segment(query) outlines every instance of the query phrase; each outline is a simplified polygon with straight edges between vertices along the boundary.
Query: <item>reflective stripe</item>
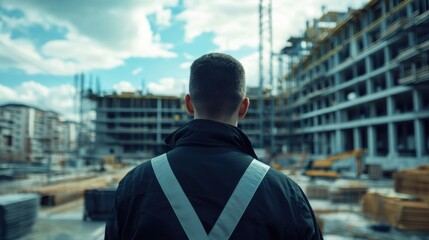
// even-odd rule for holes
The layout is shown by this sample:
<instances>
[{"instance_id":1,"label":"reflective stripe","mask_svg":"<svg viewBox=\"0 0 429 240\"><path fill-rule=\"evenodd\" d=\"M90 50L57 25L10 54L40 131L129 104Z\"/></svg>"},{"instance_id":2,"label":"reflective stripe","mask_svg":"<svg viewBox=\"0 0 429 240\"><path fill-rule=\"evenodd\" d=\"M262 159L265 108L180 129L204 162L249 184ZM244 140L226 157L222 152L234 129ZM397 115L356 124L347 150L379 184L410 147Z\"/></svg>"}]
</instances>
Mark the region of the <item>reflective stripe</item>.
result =
<instances>
[{"instance_id":1,"label":"reflective stripe","mask_svg":"<svg viewBox=\"0 0 429 240\"><path fill-rule=\"evenodd\" d=\"M170 167L166 153L151 160L151 163L157 179L160 184L162 189L171 205L189 239L228 239L231 235L242 216L257 189L267 172L270 167L254 159L248 167L237 185L223 210L208 236L201 222L191 204L182 189Z\"/></svg>"},{"instance_id":2,"label":"reflective stripe","mask_svg":"<svg viewBox=\"0 0 429 240\"><path fill-rule=\"evenodd\" d=\"M166 154L162 155L152 159L151 162L153 168L157 179L163 191L171 205L177 217L185 232L189 239L208 239L207 234L203 226L194 209L182 189L170 167Z\"/></svg>"},{"instance_id":3,"label":"reflective stripe","mask_svg":"<svg viewBox=\"0 0 429 240\"><path fill-rule=\"evenodd\" d=\"M231 196L218 219L214 226L209 235L209 239L228 239L234 230L251 200L258 187L269 169L270 167L254 159L249 166L240 180Z\"/></svg>"}]
</instances>

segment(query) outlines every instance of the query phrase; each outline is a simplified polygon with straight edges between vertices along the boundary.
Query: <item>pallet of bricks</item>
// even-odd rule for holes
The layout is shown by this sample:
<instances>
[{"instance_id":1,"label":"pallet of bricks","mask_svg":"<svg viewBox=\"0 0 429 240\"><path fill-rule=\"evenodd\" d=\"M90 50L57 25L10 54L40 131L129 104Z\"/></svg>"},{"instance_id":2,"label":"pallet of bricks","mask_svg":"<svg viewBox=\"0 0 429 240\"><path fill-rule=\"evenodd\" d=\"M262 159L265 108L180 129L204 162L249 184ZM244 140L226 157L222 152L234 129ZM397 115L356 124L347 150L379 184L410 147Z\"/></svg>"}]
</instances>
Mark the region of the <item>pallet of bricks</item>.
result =
<instances>
[{"instance_id":1,"label":"pallet of bricks","mask_svg":"<svg viewBox=\"0 0 429 240\"><path fill-rule=\"evenodd\" d=\"M429 166L425 165L416 169L410 169L399 171L394 174L394 183L395 191L400 194L385 194L373 192L367 193L362 200L362 210L365 215L375 220L389 223L390 225L402 230L419 231L429 231Z\"/></svg>"}]
</instances>

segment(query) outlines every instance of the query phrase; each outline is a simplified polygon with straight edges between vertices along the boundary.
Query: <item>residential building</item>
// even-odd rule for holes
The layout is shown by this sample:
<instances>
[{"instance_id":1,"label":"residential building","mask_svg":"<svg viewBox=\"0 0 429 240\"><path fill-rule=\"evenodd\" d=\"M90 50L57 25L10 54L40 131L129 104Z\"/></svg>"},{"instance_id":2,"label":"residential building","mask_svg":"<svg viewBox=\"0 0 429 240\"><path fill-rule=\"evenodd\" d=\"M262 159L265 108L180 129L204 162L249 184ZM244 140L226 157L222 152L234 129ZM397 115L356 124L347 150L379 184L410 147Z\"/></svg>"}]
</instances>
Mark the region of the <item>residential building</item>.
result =
<instances>
[{"instance_id":1,"label":"residential building","mask_svg":"<svg viewBox=\"0 0 429 240\"><path fill-rule=\"evenodd\" d=\"M72 140L70 135L67 135L64 129L68 128L69 123L61 121L58 113L50 111L45 111L39 108L23 104L6 104L0 106L0 134L2 143L0 147L0 160L6 162L14 161L37 162L44 162L50 157L53 162L57 162L63 159L64 153L68 153L75 150L69 148L74 146L68 142L76 142L76 140Z\"/></svg>"},{"instance_id":2,"label":"residential building","mask_svg":"<svg viewBox=\"0 0 429 240\"><path fill-rule=\"evenodd\" d=\"M12 116L11 111L4 109L0 109L0 163L3 159L3 158L7 159L11 158L12 134L11 130L12 128Z\"/></svg>"}]
</instances>

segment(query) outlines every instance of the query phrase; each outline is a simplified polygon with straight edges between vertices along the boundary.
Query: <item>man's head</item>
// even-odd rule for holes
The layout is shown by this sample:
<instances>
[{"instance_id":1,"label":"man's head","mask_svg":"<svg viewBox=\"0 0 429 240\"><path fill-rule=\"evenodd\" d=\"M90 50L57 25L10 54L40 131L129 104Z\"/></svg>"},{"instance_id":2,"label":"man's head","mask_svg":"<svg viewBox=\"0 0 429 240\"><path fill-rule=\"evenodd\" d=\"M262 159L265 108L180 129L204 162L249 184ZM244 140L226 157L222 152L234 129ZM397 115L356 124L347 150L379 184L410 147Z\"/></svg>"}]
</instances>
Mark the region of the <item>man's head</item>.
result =
<instances>
[{"instance_id":1,"label":"man's head","mask_svg":"<svg viewBox=\"0 0 429 240\"><path fill-rule=\"evenodd\" d=\"M240 62L228 55L220 53L209 53L195 60L191 66L189 89L189 93L185 98L188 111L191 114L195 114L195 118L202 118L221 121L227 121L236 126L238 118L244 117L249 104L249 99L246 98L245 75L244 69Z\"/></svg>"}]
</instances>

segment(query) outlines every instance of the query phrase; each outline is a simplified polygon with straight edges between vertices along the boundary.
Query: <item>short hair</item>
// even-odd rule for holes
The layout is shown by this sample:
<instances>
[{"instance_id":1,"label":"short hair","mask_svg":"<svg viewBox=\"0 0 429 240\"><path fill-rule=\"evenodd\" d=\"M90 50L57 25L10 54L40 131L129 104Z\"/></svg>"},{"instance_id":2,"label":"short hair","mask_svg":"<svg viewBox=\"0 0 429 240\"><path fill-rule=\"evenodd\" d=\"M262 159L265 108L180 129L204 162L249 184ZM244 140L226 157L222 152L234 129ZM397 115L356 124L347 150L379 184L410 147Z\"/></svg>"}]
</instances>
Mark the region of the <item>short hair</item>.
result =
<instances>
[{"instance_id":1,"label":"short hair","mask_svg":"<svg viewBox=\"0 0 429 240\"><path fill-rule=\"evenodd\" d=\"M245 83L245 72L241 63L230 55L219 53L210 53L205 55L204 55L194 61L191 66L189 87L189 91L194 107L200 113L212 118L232 115L239 107L246 94Z\"/></svg>"}]
</instances>

